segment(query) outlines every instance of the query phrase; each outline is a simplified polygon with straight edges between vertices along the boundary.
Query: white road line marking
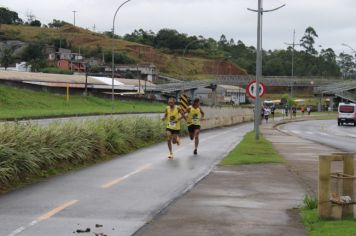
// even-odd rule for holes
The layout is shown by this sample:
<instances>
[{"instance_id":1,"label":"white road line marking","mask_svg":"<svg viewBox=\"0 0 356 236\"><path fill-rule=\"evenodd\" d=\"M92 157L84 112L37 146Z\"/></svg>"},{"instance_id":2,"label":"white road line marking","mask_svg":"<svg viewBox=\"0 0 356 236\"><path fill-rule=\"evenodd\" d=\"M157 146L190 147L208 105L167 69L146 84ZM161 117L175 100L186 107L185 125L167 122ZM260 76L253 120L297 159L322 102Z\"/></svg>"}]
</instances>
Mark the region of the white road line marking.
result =
<instances>
[{"instance_id":1,"label":"white road line marking","mask_svg":"<svg viewBox=\"0 0 356 236\"><path fill-rule=\"evenodd\" d=\"M314 132L308 131L306 131L306 134L313 135L314 135Z\"/></svg>"},{"instance_id":2,"label":"white road line marking","mask_svg":"<svg viewBox=\"0 0 356 236\"><path fill-rule=\"evenodd\" d=\"M107 183L102 185L101 188L102 188L106 189L111 187L117 184L118 184L126 179L143 171L151 167L153 165L151 164L147 164L128 174L124 176L118 178Z\"/></svg>"},{"instance_id":3,"label":"white road line marking","mask_svg":"<svg viewBox=\"0 0 356 236\"><path fill-rule=\"evenodd\" d=\"M13 236L17 235L25 230L25 227L21 227L17 229L12 232L13 233L8 234L8 236Z\"/></svg>"},{"instance_id":4,"label":"white road line marking","mask_svg":"<svg viewBox=\"0 0 356 236\"><path fill-rule=\"evenodd\" d=\"M295 130L291 130L292 133L299 134L301 133L301 131Z\"/></svg>"},{"instance_id":5,"label":"white road line marking","mask_svg":"<svg viewBox=\"0 0 356 236\"><path fill-rule=\"evenodd\" d=\"M330 136L328 133L320 132L321 135L326 136Z\"/></svg>"}]
</instances>

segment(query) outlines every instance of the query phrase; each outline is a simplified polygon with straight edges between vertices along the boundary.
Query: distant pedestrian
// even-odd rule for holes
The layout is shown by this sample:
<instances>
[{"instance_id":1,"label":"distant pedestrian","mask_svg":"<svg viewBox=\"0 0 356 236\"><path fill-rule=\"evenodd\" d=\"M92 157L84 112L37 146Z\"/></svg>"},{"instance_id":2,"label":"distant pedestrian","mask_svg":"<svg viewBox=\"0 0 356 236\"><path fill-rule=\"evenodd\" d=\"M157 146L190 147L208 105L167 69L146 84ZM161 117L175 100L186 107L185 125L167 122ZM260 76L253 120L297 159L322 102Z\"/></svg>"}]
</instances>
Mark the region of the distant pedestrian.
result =
<instances>
[{"instance_id":1,"label":"distant pedestrian","mask_svg":"<svg viewBox=\"0 0 356 236\"><path fill-rule=\"evenodd\" d=\"M271 115L273 120L274 120L275 112L275 105L273 104L271 108Z\"/></svg>"},{"instance_id":2,"label":"distant pedestrian","mask_svg":"<svg viewBox=\"0 0 356 236\"><path fill-rule=\"evenodd\" d=\"M264 110L264 117L266 121L267 124L268 122L269 116L271 112L271 109L269 107L265 107Z\"/></svg>"},{"instance_id":3,"label":"distant pedestrian","mask_svg":"<svg viewBox=\"0 0 356 236\"><path fill-rule=\"evenodd\" d=\"M309 117L311 113L311 106L307 106L307 111Z\"/></svg>"},{"instance_id":4,"label":"distant pedestrian","mask_svg":"<svg viewBox=\"0 0 356 236\"><path fill-rule=\"evenodd\" d=\"M297 108L296 107L292 107L292 112L294 119L296 116L297 112Z\"/></svg>"},{"instance_id":5,"label":"distant pedestrian","mask_svg":"<svg viewBox=\"0 0 356 236\"><path fill-rule=\"evenodd\" d=\"M304 118L305 109L304 105L303 107L302 105L301 110L302 115Z\"/></svg>"},{"instance_id":6,"label":"distant pedestrian","mask_svg":"<svg viewBox=\"0 0 356 236\"><path fill-rule=\"evenodd\" d=\"M194 140L195 143L195 147L193 153L195 155L197 155L197 151L199 143L199 137L201 126L201 119L203 119L205 114L204 113L200 106L200 102L199 98L195 98L197 99L194 99L193 104L187 108L186 113L187 111L187 120L189 135L191 140Z\"/></svg>"},{"instance_id":7,"label":"distant pedestrian","mask_svg":"<svg viewBox=\"0 0 356 236\"><path fill-rule=\"evenodd\" d=\"M265 107L263 105L261 108L261 115L260 113L261 118L260 122L262 125L262 122L264 118Z\"/></svg>"},{"instance_id":8,"label":"distant pedestrian","mask_svg":"<svg viewBox=\"0 0 356 236\"><path fill-rule=\"evenodd\" d=\"M285 116L288 117L289 111L289 109L287 105L286 105L284 109Z\"/></svg>"},{"instance_id":9,"label":"distant pedestrian","mask_svg":"<svg viewBox=\"0 0 356 236\"><path fill-rule=\"evenodd\" d=\"M175 105L176 100L173 98L169 98L168 101L168 105L165 110L165 114L162 120L167 122L166 123L166 127L167 141L169 152L168 158L171 159L173 158L172 143L175 144L180 145L180 140L179 136L181 127L181 119L185 118L184 114L180 108L178 107L180 106Z\"/></svg>"}]
</instances>

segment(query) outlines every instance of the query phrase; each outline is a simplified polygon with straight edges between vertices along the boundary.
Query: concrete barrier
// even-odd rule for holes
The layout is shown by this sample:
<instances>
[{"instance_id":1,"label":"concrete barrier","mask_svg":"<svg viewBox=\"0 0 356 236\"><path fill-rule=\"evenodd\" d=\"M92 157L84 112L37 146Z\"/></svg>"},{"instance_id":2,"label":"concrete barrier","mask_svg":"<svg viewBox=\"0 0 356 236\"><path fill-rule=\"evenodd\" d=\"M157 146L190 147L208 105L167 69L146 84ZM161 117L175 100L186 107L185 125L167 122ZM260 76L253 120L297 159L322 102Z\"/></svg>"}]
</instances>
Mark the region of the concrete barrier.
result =
<instances>
[{"instance_id":1,"label":"concrete barrier","mask_svg":"<svg viewBox=\"0 0 356 236\"><path fill-rule=\"evenodd\" d=\"M251 109L245 108L223 107L202 107L202 108L205 113L205 119L201 122L202 128L203 129L208 129L221 127L233 125L253 120L253 110Z\"/></svg>"}]
</instances>

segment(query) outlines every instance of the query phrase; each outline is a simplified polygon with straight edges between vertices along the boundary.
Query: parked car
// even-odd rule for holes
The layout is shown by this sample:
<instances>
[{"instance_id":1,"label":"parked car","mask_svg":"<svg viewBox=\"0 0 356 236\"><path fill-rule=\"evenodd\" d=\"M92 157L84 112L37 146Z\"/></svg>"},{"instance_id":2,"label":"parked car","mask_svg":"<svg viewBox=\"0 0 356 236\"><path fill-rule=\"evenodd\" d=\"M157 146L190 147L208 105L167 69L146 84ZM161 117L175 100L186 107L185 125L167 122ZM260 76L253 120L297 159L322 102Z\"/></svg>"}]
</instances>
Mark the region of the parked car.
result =
<instances>
[{"instance_id":1,"label":"parked car","mask_svg":"<svg viewBox=\"0 0 356 236\"><path fill-rule=\"evenodd\" d=\"M338 107L338 126L352 123L355 127L356 125L356 104L352 103L340 103Z\"/></svg>"}]
</instances>

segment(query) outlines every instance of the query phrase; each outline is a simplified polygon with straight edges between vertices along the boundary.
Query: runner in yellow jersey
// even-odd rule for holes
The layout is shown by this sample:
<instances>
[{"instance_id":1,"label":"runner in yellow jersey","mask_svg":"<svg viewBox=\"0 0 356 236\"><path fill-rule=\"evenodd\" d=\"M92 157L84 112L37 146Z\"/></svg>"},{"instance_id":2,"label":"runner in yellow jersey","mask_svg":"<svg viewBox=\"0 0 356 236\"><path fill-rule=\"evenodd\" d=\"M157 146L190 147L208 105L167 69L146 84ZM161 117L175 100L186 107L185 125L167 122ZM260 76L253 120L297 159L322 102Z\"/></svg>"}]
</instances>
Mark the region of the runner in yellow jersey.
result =
<instances>
[{"instance_id":1,"label":"runner in yellow jersey","mask_svg":"<svg viewBox=\"0 0 356 236\"><path fill-rule=\"evenodd\" d=\"M199 143L199 137L201 126L201 119L203 119L205 114L200 106L200 102L199 98L197 98L193 101L193 105L189 106L186 111L187 113L187 118L188 128L190 139L195 141L195 148L193 154L197 156L197 151Z\"/></svg>"},{"instance_id":2,"label":"runner in yellow jersey","mask_svg":"<svg viewBox=\"0 0 356 236\"><path fill-rule=\"evenodd\" d=\"M175 105L176 100L173 98L169 98L168 103L168 105L165 110L165 114L162 120L166 121L166 127L167 141L169 152L168 158L171 159L173 158L172 143L175 144L180 145L180 141L179 137L181 126L181 119L185 118L185 117L179 106Z\"/></svg>"}]
</instances>

